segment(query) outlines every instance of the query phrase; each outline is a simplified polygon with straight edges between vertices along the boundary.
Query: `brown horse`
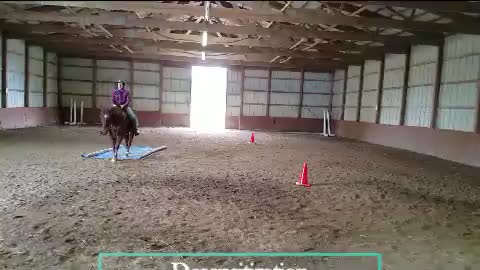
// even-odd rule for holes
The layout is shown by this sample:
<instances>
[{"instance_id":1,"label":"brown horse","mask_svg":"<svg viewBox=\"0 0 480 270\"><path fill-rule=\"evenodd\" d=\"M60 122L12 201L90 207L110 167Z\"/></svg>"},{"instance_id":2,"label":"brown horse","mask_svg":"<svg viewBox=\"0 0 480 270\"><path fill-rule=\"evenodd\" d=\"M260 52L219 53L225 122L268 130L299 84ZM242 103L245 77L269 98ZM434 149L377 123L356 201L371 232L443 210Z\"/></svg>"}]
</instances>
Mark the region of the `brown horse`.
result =
<instances>
[{"instance_id":1,"label":"brown horse","mask_svg":"<svg viewBox=\"0 0 480 270\"><path fill-rule=\"evenodd\" d=\"M118 159L118 152L121 142L125 139L127 151L127 155L129 154L131 145L134 137L134 131L132 122L129 119L126 110L118 107L113 107L109 108L102 108L100 118L101 118L102 128L101 134L105 135L109 133L112 143L113 157L111 162L116 162Z\"/></svg>"}]
</instances>

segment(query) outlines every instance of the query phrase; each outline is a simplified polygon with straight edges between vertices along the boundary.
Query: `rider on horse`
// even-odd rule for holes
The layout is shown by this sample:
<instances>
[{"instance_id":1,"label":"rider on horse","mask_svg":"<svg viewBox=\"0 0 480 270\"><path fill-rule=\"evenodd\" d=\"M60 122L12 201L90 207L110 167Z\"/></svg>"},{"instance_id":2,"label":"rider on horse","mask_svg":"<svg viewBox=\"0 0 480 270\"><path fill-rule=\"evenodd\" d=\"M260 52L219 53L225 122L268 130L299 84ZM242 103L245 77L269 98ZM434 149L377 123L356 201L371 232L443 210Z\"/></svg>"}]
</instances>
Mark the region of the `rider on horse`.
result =
<instances>
[{"instance_id":1,"label":"rider on horse","mask_svg":"<svg viewBox=\"0 0 480 270\"><path fill-rule=\"evenodd\" d=\"M125 87L125 81L121 80L120 79L117 83L117 87L113 89L112 96L112 102L114 107L119 107L126 110L128 116L133 126L135 135L139 135L138 128L137 130L138 124L138 120L135 114L131 108L129 107L130 99L130 93Z\"/></svg>"}]
</instances>

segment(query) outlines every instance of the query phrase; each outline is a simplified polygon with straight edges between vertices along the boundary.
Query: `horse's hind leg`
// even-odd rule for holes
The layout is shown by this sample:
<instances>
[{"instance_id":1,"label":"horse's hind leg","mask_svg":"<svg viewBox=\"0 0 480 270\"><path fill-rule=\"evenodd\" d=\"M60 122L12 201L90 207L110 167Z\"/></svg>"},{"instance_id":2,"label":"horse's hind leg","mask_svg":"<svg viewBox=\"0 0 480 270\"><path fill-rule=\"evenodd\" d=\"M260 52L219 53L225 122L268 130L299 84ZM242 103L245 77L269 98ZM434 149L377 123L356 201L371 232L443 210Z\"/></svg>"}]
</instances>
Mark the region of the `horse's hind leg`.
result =
<instances>
[{"instance_id":1,"label":"horse's hind leg","mask_svg":"<svg viewBox=\"0 0 480 270\"><path fill-rule=\"evenodd\" d=\"M131 146L135 135L134 132L130 132L129 135L129 150Z\"/></svg>"}]
</instances>

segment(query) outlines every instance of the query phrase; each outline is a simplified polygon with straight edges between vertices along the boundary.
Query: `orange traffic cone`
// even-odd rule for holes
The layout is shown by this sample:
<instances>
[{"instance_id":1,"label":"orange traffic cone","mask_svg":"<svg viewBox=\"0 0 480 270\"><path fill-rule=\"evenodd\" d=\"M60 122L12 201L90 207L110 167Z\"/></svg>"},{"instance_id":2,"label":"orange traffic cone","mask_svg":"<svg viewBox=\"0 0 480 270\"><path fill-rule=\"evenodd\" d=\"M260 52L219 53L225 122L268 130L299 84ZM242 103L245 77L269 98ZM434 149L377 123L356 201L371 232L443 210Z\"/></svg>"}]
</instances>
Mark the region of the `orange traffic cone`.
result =
<instances>
[{"instance_id":1,"label":"orange traffic cone","mask_svg":"<svg viewBox=\"0 0 480 270\"><path fill-rule=\"evenodd\" d=\"M307 164L308 163L304 162L302 171L300 175L299 181L295 183L297 184L295 185L301 185L307 187L311 187L311 184L308 183L308 169Z\"/></svg>"},{"instance_id":2,"label":"orange traffic cone","mask_svg":"<svg viewBox=\"0 0 480 270\"><path fill-rule=\"evenodd\" d=\"M252 132L249 143L255 143L255 141L254 132Z\"/></svg>"}]
</instances>

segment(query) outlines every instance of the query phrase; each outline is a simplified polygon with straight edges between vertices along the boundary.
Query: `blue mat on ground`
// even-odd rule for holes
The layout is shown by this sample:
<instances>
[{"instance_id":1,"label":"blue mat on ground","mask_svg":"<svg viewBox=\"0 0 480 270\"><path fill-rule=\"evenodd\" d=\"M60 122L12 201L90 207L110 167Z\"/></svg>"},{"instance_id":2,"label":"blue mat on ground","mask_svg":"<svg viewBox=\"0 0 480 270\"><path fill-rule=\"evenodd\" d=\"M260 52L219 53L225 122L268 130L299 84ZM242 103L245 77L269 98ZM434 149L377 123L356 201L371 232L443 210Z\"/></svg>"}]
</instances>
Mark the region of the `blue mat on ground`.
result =
<instances>
[{"instance_id":1,"label":"blue mat on ground","mask_svg":"<svg viewBox=\"0 0 480 270\"><path fill-rule=\"evenodd\" d=\"M133 160L137 160L142 159L156 152L167 149L165 145L160 147L154 148L147 146L131 146L130 153L127 157L126 152L126 147L122 144L119 149L118 156L118 160L126 160L128 159ZM91 153L87 154L82 154L81 156L86 158L105 159L109 159L113 158L113 153L112 148L108 148Z\"/></svg>"}]
</instances>

